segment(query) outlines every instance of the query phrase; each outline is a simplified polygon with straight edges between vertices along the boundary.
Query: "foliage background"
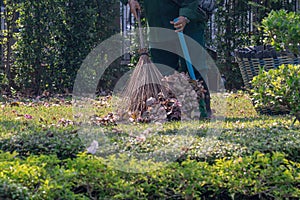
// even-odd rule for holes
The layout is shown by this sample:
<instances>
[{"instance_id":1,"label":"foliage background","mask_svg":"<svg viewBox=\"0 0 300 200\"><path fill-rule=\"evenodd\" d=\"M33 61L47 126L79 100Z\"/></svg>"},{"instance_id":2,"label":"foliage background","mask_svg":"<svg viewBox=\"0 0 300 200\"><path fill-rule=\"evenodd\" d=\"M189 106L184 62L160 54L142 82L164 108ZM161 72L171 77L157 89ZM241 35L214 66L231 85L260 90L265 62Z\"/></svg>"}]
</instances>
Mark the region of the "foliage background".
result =
<instances>
[{"instance_id":1,"label":"foliage background","mask_svg":"<svg viewBox=\"0 0 300 200\"><path fill-rule=\"evenodd\" d=\"M114 33L119 32L119 0L97 0L93 1L81 0L49 0L33 1L5 0L1 2L6 9L1 14L1 19L5 19L6 29L1 31L0 37L1 49L0 82L2 92L21 92L25 94L40 94L46 90L52 92L71 92L76 73L84 59L91 49ZM227 78L226 85L227 90L241 89L243 85L241 74L233 55L234 49L242 46L262 44L263 36L257 28L263 18L272 10L286 9L291 10L295 9L296 0L289 1L269 0L217 0L218 6L217 10L209 21L207 31L207 46L215 49L218 55L217 63L221 72ZM124 66L120 67L120 60L118 60L106 71L102 83L103 88L113 87L114 83L128 68Z\"/></svg>"},{"instance_id":2,"label":"foliage background","mask_svg":"<svg viewBox=\"0 0 300 200\"><path fill-rule=\"evenodd\" d=\"M218 7L214 15L208 22L207 37L207 46L208 46L216 50L218 57L217 64L221 73L225 75L226 79L226 88L230 90L239 89L243 88L243 81L237 64L234 57L234 50L241 47L252 45L263 45L263 33L257 29L260 25L262 20L272 10L285 9L292 12L295 8L296 1L262 0L217 0Z\"/></svg>"},{"instance_id":3,"label":"foliage background","mask_svg":"<svg viewBox=\"0 0 300 200\"><path fill-rule=\"evenodd\" d=\"M65 92L71 90L77 72L83 60L91 50L99 43L118 31L118 26L115 25L116 14L116 1L106 0L97 0L93 1L81 0L68 0L70 1L56 0L29 1L19 2L16 0L5 0L4 5L6 8L2 16L4 17L7 24L7 30L2 33L1 43L3 47L4 53L1 60L1 73L2 83L7 90L13 88L27 94L39 94L46 90L57 92Z\"/></svg>"}]
</instances>

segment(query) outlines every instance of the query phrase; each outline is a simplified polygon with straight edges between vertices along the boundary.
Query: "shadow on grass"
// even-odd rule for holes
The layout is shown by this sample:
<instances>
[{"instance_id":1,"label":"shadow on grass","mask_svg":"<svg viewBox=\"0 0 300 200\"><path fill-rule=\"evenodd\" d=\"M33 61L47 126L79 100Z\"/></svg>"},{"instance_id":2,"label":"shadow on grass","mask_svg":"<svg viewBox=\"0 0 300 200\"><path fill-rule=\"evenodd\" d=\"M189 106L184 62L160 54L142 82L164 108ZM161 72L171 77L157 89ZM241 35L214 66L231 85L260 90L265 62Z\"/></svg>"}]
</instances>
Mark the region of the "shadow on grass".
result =
<instances>
[{"instance_id":1,"label":"shadow on grass","mask_svg":"<svg viewBox=\"0 0 300 200\"><path fill-rule=\"evenodd\" d=\"M0 138L0 150L11 152L17 152L20 157L25 157L31 155L29 154L39 155L43 154L47 155L51 154L55 154L61 159L70 158L74 158L80 152L84 150L83 145L75 129L42 128L33 124L27 124L26 122L6 121L1 121L0 125L3 132Z\"/></svg>"},{"instance_id":2,"label":"shadow on grass","mask_svg":"<svg viewBox=\"0 0 300 200\"><path fill-rule=\"evenodd\" d=\"M2 134L4 135L6 133L10 133L14 132L17 133L22 131L22 127L26 126L28 124L25 122L13 121L5 120L4 121L0 121L0 129ZM0 135L1 138L3 136L1 135Z\"/></svg>"},{"instance_id":3,"label":"shadow on grass","mask_svg":"<svg viewBox=\"0 0 300 200\"><path fill-rule=\"evenodd\" d=\"M227 117L225 118L225 122L238 122L236 121L245 122L252 122L265 120L270 119L281 119L285 118L292 121L293 120L293 116L287 115L278 115L274 116L268 115L258 115L260 116L252 117Z\"/></svg>"},{"instance_id":4,"label":"shadow on grass","mask_svg":"<svg viewBox=\"0 0 300 200\"><path fill-rule=\"evenodd\" d=\"M225 123L230 123L230 127L209 127L214 125L213 123L201 122L196 122L188 125L167 123L163 125L161 130L155 131L155 137L146 137L146 143L139 143L136 145L142 149L150 146L149 151L157 145L161 145L170 138L178 137L178 140L183 139L187 136L193 140L188 147L192 156L199 160L203 160L234 156L241 156L250 154L255 151L259 151L263 153L269 153L275 151L284 152L290 160L300 162L300 136L298 126L290 129L280 124L271 127L267 123L275 118L269 118L265 116L242 118L226 118ZM46 129L34 124L23 121L0 121L0 129L2 133L0 136L0 149L6 151L16 151L22 156L26 156L32 154L55 154L61 158L76 157L76 154L84 150L84 145L79 135L71 125L69 129L62 129L55 127ZM119 141L120 145L128 141L132 141L132 136L122 131L118 133L113 132L113 129L108 128L106 136L113 140L118 142L119 136L124 137L123 141ZM235 122L245 122L244 125ZM129 129L134 126L128 126Z\"/></svg>"},{"instance_id":5,"label":"shadow on grass","mask_svg":"<svg viewBox=\"0 0 300 200\"><path fill-rule=\"evenodd\" d=\"M278 151L287 154L287 158L294 161L300 162L300 136L299 127L292 128L280 125L276 126L267 126L265 127L259 127L257 126L245 128L233 128L224 130L222 134L218 139L224 141L237 144L246 147L248 152L252 153L256 151L259 151L263 153L269 153ZM234 121L240 119L234 119ZM250 119L250 121L254 119Z\"/></svg>"}]
</instances>

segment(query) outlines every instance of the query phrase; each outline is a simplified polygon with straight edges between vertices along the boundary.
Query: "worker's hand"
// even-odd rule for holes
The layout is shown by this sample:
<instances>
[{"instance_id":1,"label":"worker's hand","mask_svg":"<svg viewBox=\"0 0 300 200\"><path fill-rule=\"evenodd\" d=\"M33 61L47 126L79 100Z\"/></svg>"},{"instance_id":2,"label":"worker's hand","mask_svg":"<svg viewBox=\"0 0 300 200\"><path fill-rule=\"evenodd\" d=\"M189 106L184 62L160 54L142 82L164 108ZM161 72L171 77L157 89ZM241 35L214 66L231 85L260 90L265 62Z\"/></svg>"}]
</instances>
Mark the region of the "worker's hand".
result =
<instances>
[{"instance_id":1,"label":"worker's hand","mask_svg":"<svg viewBox=\"0 0 300 200\"><path fill-rule=\"evenodd\" d=\"M141 9L139 2L136 0L128 0L128 1L130 8L131 13L133 14L136 19L138 17L137 12L138 10L140 13Z\"/></svg>"},{"instance_id":2,"label":"worker's hand","mask_svg":"<svg viewBox=\"0 0 300 200\"><path fill-rule=\"evenodd\" d=\"M170 22L172 25L173 23L175 30L176 28L175 32L179 32L183 31L185 27L188 22L188 19L186 17L180 16L177 18L178 20L177 22L171 21Z\"/></svg>"}]
</instances>

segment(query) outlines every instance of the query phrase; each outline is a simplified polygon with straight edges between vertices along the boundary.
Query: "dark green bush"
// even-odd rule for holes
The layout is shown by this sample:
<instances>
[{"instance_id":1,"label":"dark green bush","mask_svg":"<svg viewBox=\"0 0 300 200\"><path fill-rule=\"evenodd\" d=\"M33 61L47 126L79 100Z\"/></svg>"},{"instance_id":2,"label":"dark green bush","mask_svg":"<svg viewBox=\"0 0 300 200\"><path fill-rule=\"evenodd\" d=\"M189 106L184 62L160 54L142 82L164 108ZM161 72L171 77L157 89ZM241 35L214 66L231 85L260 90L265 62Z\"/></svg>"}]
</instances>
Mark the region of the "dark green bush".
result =
<instances>
[{"instance_id":1,"label":"dark green bush","mask_svg":"<svg viewBox=\"0 0 300 200\"><path fill-rule=\"evenodd\" d=\"M29 94L40 94L45 90L53 92L67 92L72 90L73 85L77 72L83 61L93 48L113 34L118 32L118 23L115 23L115 19L120 19L116 16L119 12L118 5L118 1L106 1L98 0L94 1L80 0L72 0L68 2L61 0L42 0L38 1L1 1L7 9L7 14L1 15L8 24L8 31L4 31L4 40L0 39L0 43L3 43L3 53L7 62L7 69L1 65L0 69L6 69L5 74L9 82L8 90L11 87L22 93ZM115 76L115 71L111 70L109 73L111 77ZM7 87L4 83L0 83L2 87ZM2 42L9 39L8 43ZM116 66L113 70L117 70Z\"/></svg>"},{"instance_id":2,"label":"dark green bush","mask_svg":"<svg viewBox=\"0 0 300 200\"><path fill-rule=\"evenodd\" d=\"M0 149L4 151L8 151L12 152L14 151L18 152L20 156L27 156L31 154L39 155L44 154L48 155L49 154L53 154L57 155L61 159L70 158L74 158L80 152L84 150L84 147L77 133L71 130L67 131L67 130L62 131L54 130L50 130L31 133L23 132L17 135L12 136L11 138L0 140Z\"/></svg>"}]
</instances>

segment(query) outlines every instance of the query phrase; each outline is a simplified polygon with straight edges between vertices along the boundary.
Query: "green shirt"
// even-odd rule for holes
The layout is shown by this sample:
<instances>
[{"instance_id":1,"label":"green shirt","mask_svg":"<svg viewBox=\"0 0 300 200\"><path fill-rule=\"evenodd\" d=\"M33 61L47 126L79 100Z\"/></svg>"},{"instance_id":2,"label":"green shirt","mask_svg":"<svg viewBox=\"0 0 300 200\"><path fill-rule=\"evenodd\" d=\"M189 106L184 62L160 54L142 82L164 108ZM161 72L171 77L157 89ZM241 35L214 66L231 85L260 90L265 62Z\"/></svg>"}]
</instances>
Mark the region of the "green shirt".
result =
<instances>
[{"instance_id":1,"label":"green shirt","mask_svg":"<svg viewBox=\"0 0 300 200\"><path fill-rule=\"evenodd\" d=\"M203 13L197 11L198 5L198 0L175 0L177 1L169 0L144 0L143 8L148 22L149 27L156 27L165 28L169 29L174 30L174 26L169 22L180 16L186 16L190 21L190 23L186 25L184 33L188 35L193 35L197 32L203 33L206 23L206 18ZM163 41L173 39L166 36L162 35L157 32L155 32L150 33L150 41ZM120 1L126 4L129 0L122 0Z\"/></svg>"}]
</instances>

